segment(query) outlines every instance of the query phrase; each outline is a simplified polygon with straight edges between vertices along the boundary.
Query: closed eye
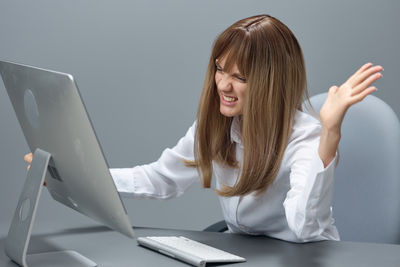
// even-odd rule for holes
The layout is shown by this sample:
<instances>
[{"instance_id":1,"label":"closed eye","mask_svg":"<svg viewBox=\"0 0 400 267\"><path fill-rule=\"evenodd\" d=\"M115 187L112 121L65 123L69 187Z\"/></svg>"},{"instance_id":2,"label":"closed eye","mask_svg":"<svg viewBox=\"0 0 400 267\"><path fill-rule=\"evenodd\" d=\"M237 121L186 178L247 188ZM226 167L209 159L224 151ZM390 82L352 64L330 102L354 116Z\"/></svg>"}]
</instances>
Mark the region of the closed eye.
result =
<instances>
[{"instance_id":1,"label":"closed eye","mask_svg":"<svg viewBox=\"0 0 400 267\"><path fill-rule=\"evenodd\" d=\"M246 83L247 82L246 78L237 73L233 73L235 74L232 74L232 78L233 77L237 80L242 83ZM217 72L223 73L224 71L222 67L217 63L217 62L216 60L215 65Z\"/></svg>"},{"instance_id":2,"label":"closed eye","mask_svg":"<svg viewBox=\"0 0 400 267\"><path fill-rule=\"evenodd\" d=\"M223 72L223 70L216 62L215 64L216 70L219 72Z\"/></svg>"},{"instance_id":3,"label":"closed eye","mask_svg":"<svg viewBox=\"0 0 400 267\"><path fill-rule=\"evenodd\" d=\"M247 81L244 77L237 75L234 76L234 77L241 82L246 83Z\"/></svg>"}]
</instances>

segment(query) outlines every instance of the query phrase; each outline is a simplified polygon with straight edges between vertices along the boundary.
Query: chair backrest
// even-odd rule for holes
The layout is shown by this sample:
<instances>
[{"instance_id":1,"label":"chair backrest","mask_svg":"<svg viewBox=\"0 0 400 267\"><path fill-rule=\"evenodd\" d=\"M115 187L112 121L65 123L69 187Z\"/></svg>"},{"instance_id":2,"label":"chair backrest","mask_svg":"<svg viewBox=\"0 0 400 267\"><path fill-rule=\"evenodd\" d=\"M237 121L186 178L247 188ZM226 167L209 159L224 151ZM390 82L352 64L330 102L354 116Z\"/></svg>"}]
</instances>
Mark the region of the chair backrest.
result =
<instances>
[{"instance_id":1,"label":"chair backrest","mask_svg":"<svg viewBox=\"0 0 400 267\"><path fill-rule=\"evenodd\" d=\"M339 163L335 171L335 184L333 204L333 216L342 240L367 242L400 243L400 124L397 116L387 104L375 96L369 95L363 101L352 106L348 111L342 125L342 135L339 147ZM311 104L318 113L327 96L327 92L311 97Z\"/></svg>"}]
</instances>

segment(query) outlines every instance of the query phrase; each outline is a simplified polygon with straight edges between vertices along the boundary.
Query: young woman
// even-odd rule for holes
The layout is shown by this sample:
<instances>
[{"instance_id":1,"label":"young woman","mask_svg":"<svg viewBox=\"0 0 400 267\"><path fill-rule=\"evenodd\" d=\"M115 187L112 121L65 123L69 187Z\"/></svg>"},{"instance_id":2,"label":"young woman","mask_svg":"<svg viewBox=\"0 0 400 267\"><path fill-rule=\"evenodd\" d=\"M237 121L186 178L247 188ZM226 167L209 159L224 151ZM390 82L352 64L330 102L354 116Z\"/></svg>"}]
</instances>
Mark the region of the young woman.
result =
<instances>
[{"instance_id":1,"label":"young woman","mask_svg":"<svg viewBox=\"0 0 400 267\"><path fill-rule=\"evenodd\" d=\"M305 66L301 49L294 35L282 22L268 15L260 15L238 21L221 33L214 43L198 108L197 119L173 149L166 149L158 160L151 164L123 169L110 169L119 192L127 196L164 199L181 195L199 177L204 187L209 188L213 173L216 180L216 192L219 196L224 217L230 232L269 236L293 242L304 242L322 240L339 240L339 234L333 223L331 205L337 149L340 138L341 123L348 108L377 89L370 85L381 77L382 67L366 63L340 87L332 86L325 103L320 111L320 121L302 111L302 101L308 100ZM27 154L25 160L30 162L33 155Z\"/></svg>"}]
</instances>

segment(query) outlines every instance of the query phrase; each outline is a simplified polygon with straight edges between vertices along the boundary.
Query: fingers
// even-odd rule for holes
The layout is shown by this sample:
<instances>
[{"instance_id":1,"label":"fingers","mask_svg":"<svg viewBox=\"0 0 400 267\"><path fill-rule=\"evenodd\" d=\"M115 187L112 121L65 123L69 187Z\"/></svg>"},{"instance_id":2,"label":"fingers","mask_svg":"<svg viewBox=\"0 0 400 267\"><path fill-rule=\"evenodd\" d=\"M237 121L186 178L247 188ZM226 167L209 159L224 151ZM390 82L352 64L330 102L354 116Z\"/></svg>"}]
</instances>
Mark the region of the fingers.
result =
<instances>
[{"instance_id":1,"label":"fingers","mask_svg":"<svg viewBox=\"0 0 400 267\"><path fill-rule=\"evenodd\" d=\"M378 65L379 66L372 66L372 64L370 63L366 63L368 64L363 65L355 74L348 79L346 83L347 83L353 88L357 86L361 83L363 82L371 76L383 70L383 67Z\"/></svg>"},{"instance_id":2,"label":"fingers","mask_svg":"<svg viewBox=\"0 0 400 267\"><path fill-rule=\"evenodd\" d=\"M367 63L362 66L351 76L350 75L349 79L346 81L349 82L353 81L355 77L364 71L369 68L374 64L371 63Z\"/></svg>"},{"instance_id":3,"label":"fingers","mask_svg":"<svg viewBox=\"0 0 400 267\"><path fill-rule=\"evenodd\" d=\"M361 73L372 66L374 64L370 63L367 63L365 64L359 68L353 76L355 76Z\"/></svg>"},{"instance_id":4,"label":"fingers","mask_svg":"<svg viewBox=\"0 0 400 267\"><path fill-rule=\"evenodd\" d=\"M32 163L33 155L32 153L29 153L25 155L24 158L24 162L25 160L28 164L29 162L29 164L26 169L27 169L28 172L29 170L31 165L30 164Z\"/></svg>"},{"instance_id":5,"label":"fingers","mask_svg":"<svg viewBox=\"0 0 400 267\"><path fill-rule=\"evenodd\" d=\"M26 171L29 171L31 166L30 163L31 165L33 158L33 154L31 153L29 153L24 156L24 160L29 163L29 164L26 169L28 170ZM43 185L44 186L46 186L46 182L44 180Z\"/></svg>"},{"instance_id":6,"label":"fingers","mask_svg":"<svg viewBox=\"0 0 400 267\"><path fill-rule=\"evenodd\" d=\"M352 94L350 95L355 96L361 93L366 89L368 88L369 89L371 84L372 84L383 76L382 75L381 73L374 73L374 74L370 76L361 83L352 89ZM376 88L375 89L376 91Z\"/></svg>"},{"instance_id":7,"label":"fingers","mask_svg":"<svg viewBox=\"0 0 400 267\"><path fill-rule=\"evenodd\" d=\"M364 81L375 74L383 70L382 66L373 66L375 67L371 67L358 74L358 75L354 77L353 83L353 87L356 86Z\"/></svg>"},{"instance_id":8,"label":"fingers","mask_svg":"<svg viewBox=\"0 0 400 267\"><path fill-rule=\"evenodd\" d=\"M375 91L376 91L376 87L372 86L373 87L368 87L368 88L361 92L352 99L352 104L362 101L365 97Z\"/></svg>"},{"instance_id":9,"label":"fingers","mask_svg":"<svg viewBox=\"0 0 400 267\"><path fill-rule=\"evenodd\" d=\"M29 163L31 163L33 158L33 154L32 153L28 153L30 154L26 154L24 157L24 160Z\"/></svg>"}]
</instances>

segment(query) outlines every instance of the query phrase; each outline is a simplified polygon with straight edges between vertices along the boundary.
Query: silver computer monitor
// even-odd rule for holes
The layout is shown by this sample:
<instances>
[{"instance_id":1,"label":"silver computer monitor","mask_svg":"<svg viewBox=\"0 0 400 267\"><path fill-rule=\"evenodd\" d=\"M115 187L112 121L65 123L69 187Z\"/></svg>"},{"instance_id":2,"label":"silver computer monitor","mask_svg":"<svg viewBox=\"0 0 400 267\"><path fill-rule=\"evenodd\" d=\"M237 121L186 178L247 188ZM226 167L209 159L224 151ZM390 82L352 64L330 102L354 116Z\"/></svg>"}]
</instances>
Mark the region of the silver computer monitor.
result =
<instances>
[{"instance_id":1,"label":"silver computer monitor","mask_svg":"<svg viewBox=\"0 0 400 267\"><path fill-rule=\"evenodd\" d=\"M45 177L47 188L53 198L67 206L96 220L128 236L133 238L133 230L126 212L110 173L109 168L104 156L80 95L77 85L72 75L15 63L0 61L0 73L25 137L32 153L38 148L51 154L48 164L47 173Z\"/></svg>"}]
</instances>

